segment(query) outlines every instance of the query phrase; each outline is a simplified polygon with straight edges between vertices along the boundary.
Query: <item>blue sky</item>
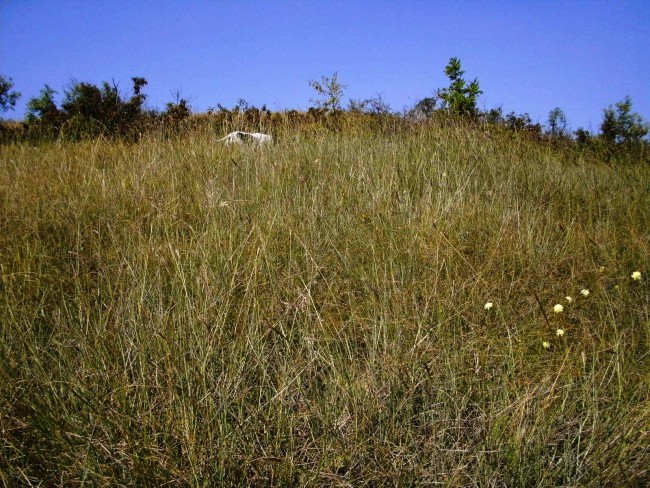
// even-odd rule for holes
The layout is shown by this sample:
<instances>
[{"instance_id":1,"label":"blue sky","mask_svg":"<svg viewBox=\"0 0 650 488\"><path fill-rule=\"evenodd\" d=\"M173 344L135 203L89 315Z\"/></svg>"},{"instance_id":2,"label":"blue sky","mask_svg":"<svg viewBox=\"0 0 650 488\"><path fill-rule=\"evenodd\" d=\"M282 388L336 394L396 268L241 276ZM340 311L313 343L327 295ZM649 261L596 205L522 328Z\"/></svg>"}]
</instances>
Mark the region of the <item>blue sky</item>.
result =
<instances>
[{"instance_id":1,"label":"blue sky","mask_svg":"<svg viewBox=\"0 0 650 488\"><path fill-rule=\"evenodd\" d=\"M150 82L145 91L150 106L162 108L178 89L197 112L220 103L231 108L241 97L258 106L265 104L272 110L308 108L315 94L307 82L338 71L340 81L347 85L346 98L367 98L380 94L395 109L401 110L449 83L442 71L452 55L461 59L466 79L478 78L484 94L479 99L480 108L502 106L505 112L530 113L534 120L545 123L548 112L557 105L564 109L570 126L598 130L603 108L630 95L636 112L650 119L650 3L641 1L292 1L50 0L0 0L0 73L10 77L23 96L16 111L5 115L15 118L23 117L25 105L46 83L61 92L73 79L95 83L114 80L128 94L132 76L143 76Z\"/></svg>"}]
</instances>

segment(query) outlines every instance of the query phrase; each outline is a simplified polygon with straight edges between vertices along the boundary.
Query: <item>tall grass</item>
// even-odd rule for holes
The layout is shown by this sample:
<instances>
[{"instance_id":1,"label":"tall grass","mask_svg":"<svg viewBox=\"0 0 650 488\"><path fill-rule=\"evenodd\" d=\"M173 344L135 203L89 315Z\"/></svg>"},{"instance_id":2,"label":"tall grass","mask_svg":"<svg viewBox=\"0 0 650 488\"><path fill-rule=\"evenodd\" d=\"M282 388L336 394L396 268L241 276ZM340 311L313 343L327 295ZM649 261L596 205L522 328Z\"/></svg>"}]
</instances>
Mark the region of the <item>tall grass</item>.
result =
<instances>
[{"instance_id":1,"label":"tall grass","mask_svg":"<svg viewBox=\"0 0 650 488\"><path fill-rule=\"evenodd\" d=\"M219 146L211 134L197 130L180 139L149 138L133 145L99 140L75 144L13 145L0 148L0 477L5 485L231 486L262 485L331 486L429 485L466 486L641 486L649 482L650 210L650 167L644 164L612 166L508 135L461 127L418 126L377 134L364 130L282 133L273 146L262 149ZM563 314L552 313L556 302L565 305ZM629 278L638 269L642 281Z\"/></svg>"}]
</instances>

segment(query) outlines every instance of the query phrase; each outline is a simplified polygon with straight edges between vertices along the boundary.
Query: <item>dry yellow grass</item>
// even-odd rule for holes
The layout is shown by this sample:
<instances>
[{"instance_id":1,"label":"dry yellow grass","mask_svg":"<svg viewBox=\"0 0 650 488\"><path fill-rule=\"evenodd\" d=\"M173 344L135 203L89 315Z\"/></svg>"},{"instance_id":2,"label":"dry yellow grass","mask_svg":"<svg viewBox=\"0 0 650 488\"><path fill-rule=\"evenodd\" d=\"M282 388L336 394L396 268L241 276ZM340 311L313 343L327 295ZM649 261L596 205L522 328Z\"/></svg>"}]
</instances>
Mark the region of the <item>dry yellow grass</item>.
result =
<instances>
[{"instance_id":1,"label":"dry yellow grass","mask_svg":"<svg viewBox=\"0 0 650 488\"><path fill-rule=\"evenodd\" d=\"M377 134L359 127L336 133L316 129L276 135L277 143L263 150L216 145L214 135L197 129L178 139L148 138L136 144L100 141L2 146L0 160L0 477L5 485L220 485L373 486L385 485L508 486L640 486L648 482L650 302L649 298L650 167L646 164L611 166L510 135L459 127L424 125Z\"/></svg>"}]
</instances>

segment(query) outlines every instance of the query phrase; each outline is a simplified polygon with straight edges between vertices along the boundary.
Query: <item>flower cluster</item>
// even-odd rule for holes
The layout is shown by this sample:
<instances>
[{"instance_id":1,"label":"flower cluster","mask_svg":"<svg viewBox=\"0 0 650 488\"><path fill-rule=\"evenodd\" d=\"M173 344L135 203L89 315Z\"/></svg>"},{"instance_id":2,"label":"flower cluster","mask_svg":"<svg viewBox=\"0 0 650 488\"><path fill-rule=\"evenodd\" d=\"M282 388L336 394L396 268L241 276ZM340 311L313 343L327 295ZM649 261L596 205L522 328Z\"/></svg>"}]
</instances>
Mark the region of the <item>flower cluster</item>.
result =
<instances>
[{"instance_id":1,"label":"flower cluster","mask_svg":"<svg viewBox=\"0 0 650 488\"><path fill-rule=\"evenodd\" d=\"M558 303L553 306L552 311L556 314L562 314L565 309L565 305ZM642 275L640 271L633 271L630 276L633 281L641 281ZM590 296L591 292L587 287L580 290L580 295L585 298ZM555 333L558 338L564 337L566 333L565 329L561 328L557 328ZM572 296L567 295L564 298L567 305L573 304L574 300ZM547 350L551 348L551 342L544 340L542 343L542 347ZM599 269L601 273L605 271L605 269L602 265ZM621 288L617 284L614 288L618 290Z\"/></svg>"},{"instance_id":2,"label":"flower cluster","mask_svg":"<svg viewBox=\"0 0 650 488\"><path fill-rule=\"evenodd\" d=\"M565 305L558 303L553 306L552 311L556 314L562 314L565 310ZM642 275L640 271L633 271L630 276L633 281L642 281ZM566 334L566 329L559 327L556 330L555 335L559 338L563 338ZM588 288L582 288L579 293L584 297L589 297L591 293ZM544 340L542 343L542 347L546 350L552 349L552 345L550 341ZM575 300L572 296L566 295L564 299L567 305L571 305ZM495 305L491 302L486 302L483 306L484 310L488 311L492 309ZM600 272L604 272L605 268L601 266L599 269ZM620 289L620 285L614 285L616 290Z\"/></svg>"}]
</instances>

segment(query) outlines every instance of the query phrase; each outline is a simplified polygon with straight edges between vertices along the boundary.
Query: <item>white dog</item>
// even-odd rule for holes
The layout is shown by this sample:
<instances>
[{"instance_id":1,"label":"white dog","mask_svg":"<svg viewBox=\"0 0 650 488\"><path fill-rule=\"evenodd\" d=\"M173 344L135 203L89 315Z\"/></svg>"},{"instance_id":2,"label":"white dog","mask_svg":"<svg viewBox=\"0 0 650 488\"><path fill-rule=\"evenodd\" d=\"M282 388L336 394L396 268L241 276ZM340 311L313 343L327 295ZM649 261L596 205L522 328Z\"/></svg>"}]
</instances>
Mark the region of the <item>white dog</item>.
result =
<instances>
[{"instance_id":1,"label":"white dog","mask_svg":"<svg viewBox=\"0 0 650 488\"><path fill-rule=\"evenodd\" d=\"M218 141L225 141L226 144L241 144L245 141L251 141L255 142L259 145L269 144L272 140L272 137L269 135L261 133L251 133L239 131L234 132L230 133L223 138Z\"/></svg>"}]
</instances>

